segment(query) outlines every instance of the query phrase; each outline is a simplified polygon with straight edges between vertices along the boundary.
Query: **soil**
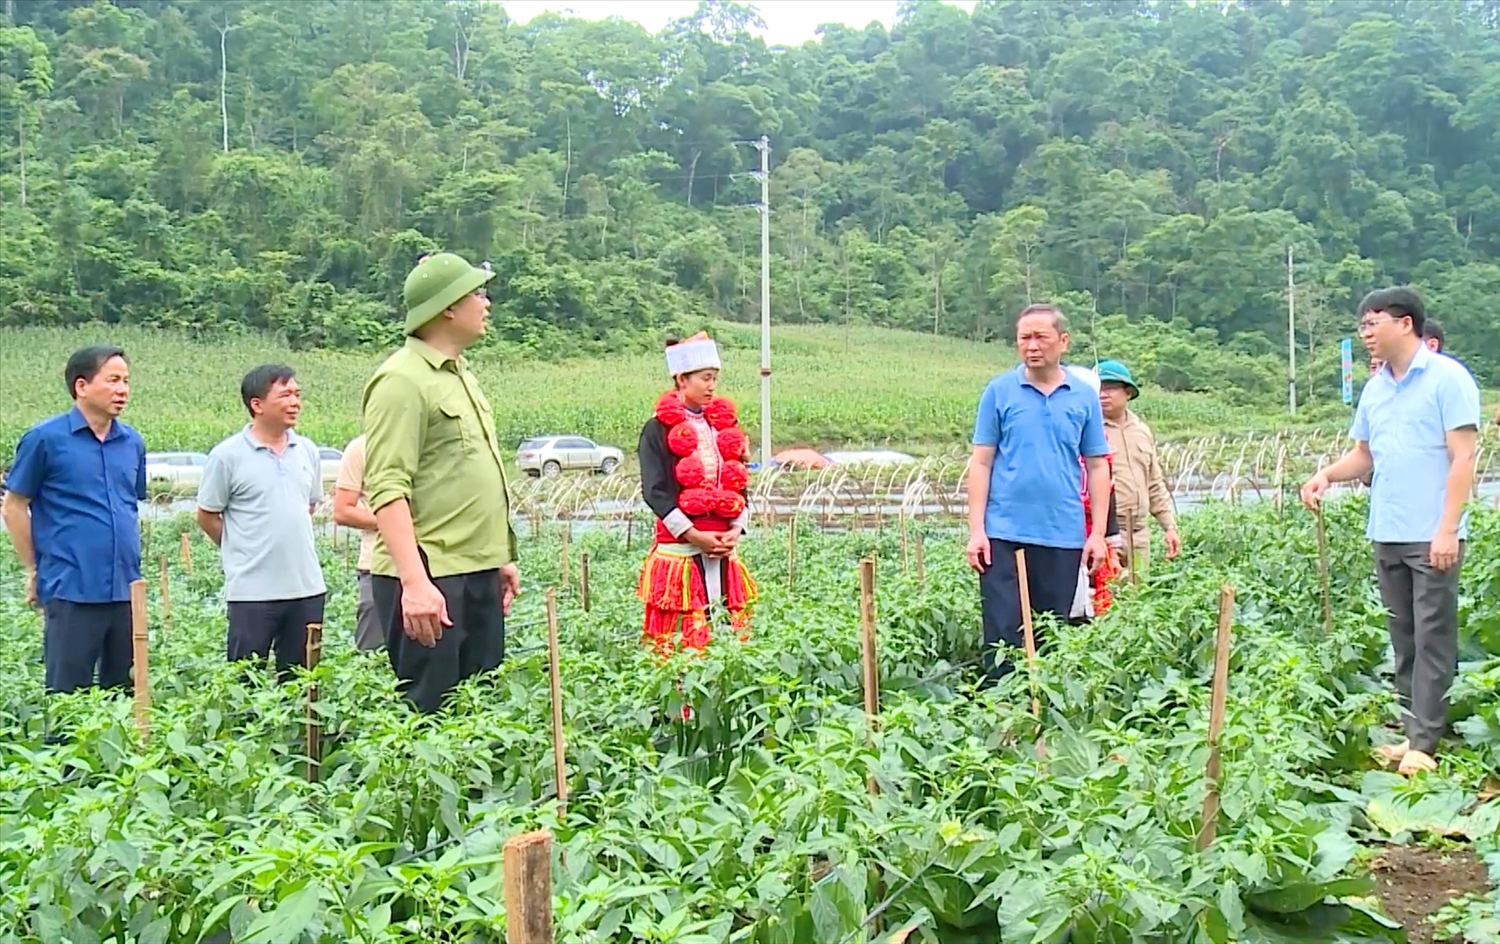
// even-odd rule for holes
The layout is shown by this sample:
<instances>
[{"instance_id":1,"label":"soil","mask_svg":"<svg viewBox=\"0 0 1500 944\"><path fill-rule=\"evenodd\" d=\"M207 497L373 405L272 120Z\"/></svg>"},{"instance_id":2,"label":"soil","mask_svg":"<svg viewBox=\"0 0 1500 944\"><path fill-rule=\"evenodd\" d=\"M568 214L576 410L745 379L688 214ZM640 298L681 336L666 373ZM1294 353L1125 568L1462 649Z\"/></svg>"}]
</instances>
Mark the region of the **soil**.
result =
<instances>
[{"instance_id":1,"label":"soil","mask_svg":"<svg viewBox=\"0 0 1500 944\"><path fill-rule=\"evenodd\" d=\"M1385 850L1371 865L1384 911L1391 918L1404 924L1410 944L1465 944L1459 936L1449 939L1435 937L1433 928L1426 919L1452 900L1470 893L1483 892L1490 888L1485 865L1468 849L1441 851L1415 846L1393 846Z\"/></svg>"}]
</instances>

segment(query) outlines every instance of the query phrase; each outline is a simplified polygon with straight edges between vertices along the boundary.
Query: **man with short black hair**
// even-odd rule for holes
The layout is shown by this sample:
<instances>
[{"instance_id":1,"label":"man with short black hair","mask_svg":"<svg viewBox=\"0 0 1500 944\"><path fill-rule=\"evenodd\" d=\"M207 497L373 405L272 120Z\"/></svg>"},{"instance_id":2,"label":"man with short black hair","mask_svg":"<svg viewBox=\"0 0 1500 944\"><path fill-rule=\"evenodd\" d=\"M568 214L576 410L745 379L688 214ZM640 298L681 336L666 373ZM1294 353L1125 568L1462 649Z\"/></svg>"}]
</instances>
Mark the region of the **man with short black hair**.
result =
<instances>
[{"instance_id":1,"label":"man with short black hair","mask_svg":"<svg viewBox=\"0 0 1500 944\"><path fill-rule=\"evenodd\" d=\"M227 659L267 658L274 647L279 678L288 679L292 665L306 665L306 626L323 621L326 589L314 537L311 514L323 496L318 446L294 431L302 403L294 369L286 365L265 364L248 371L241 384L241 398L252 420L241 430L212 449L198 492L196 518L201 528L221 550L228 614Z\"/></svg>"},{"instance_id":2,"label":"man with short black hair","mask_svg":"<svg viewBox=\"0 0 1500 944\"><path fill-rule=\"evenodd\" d=\"M1458 585L1468 525L1465 507L1473 482L1480 409L1479 388L1467 370L1454 359L1432 352L1423 341L1425 312L1421 296L1412 288L1396 287L1371 292L1360 304L1359 333L1368 350L1384 363L1361 391L1351 432L1355 447L1338 460L1318 471L1302 488L1302 500L1315 510L1332 482L1356 480L1373 470L1367 536L1374 545L1377 576L1395 658L1395 681L1405 716L1406 740L1380 748L1379 754L1405 774L1436 769L1435 753L1448 724L1447 692L1456 672L1458 651Z\"/></svg>"},{"instance_id":3,"label":"man with short black hair","mask_svg":"<svg viewBox=\"0 0 1500 944\"><path fill-rule=\"evenodd\" d=\"M996 659L996 646L1020 647L1022 616L1015 551L1024 549L1032 609L1067 620L1072 610L1082 565L1092 574L1109 558L1106 540L1111 481L1101 405L1093 387L1071 375L1061 364L1069 342L1066 319L1056 305L1038 304L1026 307L1017 319L1016 338L1022 364L994 378L981 395L973 436L973 452L968 479L970 537L967 548L968 564L979 572L984 641L985 686L1013 671L1008 659ZM1087 526L1081 501L1086 469L1090 513Z\"/></svg>"},{"instance_id":4,"label":"man with short black hair","mask_svg":"<svg viewBox=\"0 0 1500 944\"><path fill-rule=\"evenodd\" d=\"M463 353L485 335L490 302L484 286L495 275L487 263L476 267L454 253L438 252L420 261L403 283L406 343L382 363L365 387L363 405L365 440L364 491L380 532L371 563L374 610L384 629L387 652L402 695L422 713L437 712L460 681L497 668L504 659L505 618L520 587L505 468L490 407Z\"/></svg>"},{"instance_id":5,"label":"man with short black hair","mask_svg":"<svg viewBox=\"0 0 1500 944\"><path fill-rule=\"evenodd\" d=\"M1435 353L1443 353L1444 339L1444 332L1439 322L1435 319L1427 318L1422 329L1422 340L1429 350Z\"/></svg>"},{"instance_id":6,"label":"man with short black hair","mask_svg":"<svg viewBox=\"0 0 1500 944\"><path fill-rule=\"evenodd\" d=\"M129 366L122 348L96 345L74 352L63 373L74 404L70 410L36 424L19 438L2 509L6 530L27 574L26 600L43 608L45 689L49 693L70 692L93 686L112 688L128 686L133 662L130 585L140 578L141 553L138 502L147 498L145 444L139 433L118 419L129 400Z\"/></svg>"}]
</instances>

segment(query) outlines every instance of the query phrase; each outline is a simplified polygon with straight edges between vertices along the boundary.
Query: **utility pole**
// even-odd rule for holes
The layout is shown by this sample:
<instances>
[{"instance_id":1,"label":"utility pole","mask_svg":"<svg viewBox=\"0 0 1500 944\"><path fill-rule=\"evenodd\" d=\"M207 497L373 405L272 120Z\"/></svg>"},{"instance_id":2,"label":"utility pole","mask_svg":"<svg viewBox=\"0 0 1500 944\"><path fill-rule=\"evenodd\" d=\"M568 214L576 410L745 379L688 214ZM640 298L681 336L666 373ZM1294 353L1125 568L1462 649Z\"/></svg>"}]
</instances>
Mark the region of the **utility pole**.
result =
<instances>
[{"instance_id":1,"label":"utility pole","mask_svg":"<svg viewBox=\"0 0 1500 944\"><path fill-rule=\"evenodd\" d=\"M1287 248L1288 335L1289 368L1288 381L1289 411L1291 416L1295 417L1297 404L1296 385L1295 330L1295 294L1293 249L1290 243Z\"/></svg>"},{"instance_id":2,"label":"utility pole","mask_svg":"<svg viewBox=\"0 0 1500 944\"><path fill-rule=\"evenodd\" d=\"M760 464L762 469L768 468L772 455L771 418L771 372L770 319L769 158L770 150L768 137L763 135L754 145L760 153L761 167L758 175L761 185L761 202L759 207L761 218L761 446Z\"/></svg>"}]
</instances>

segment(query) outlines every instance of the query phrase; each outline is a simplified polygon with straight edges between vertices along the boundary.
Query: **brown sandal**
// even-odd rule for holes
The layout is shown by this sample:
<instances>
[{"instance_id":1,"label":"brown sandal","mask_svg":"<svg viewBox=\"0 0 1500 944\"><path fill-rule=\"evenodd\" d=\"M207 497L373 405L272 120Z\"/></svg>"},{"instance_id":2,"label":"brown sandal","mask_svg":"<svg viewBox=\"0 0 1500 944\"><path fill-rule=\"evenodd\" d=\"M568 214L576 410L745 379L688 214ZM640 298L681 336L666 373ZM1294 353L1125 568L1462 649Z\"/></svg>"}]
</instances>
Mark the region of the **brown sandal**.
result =
<instances>
[{"instance_id":1,"label":"brown sandal","mask_svg":"<svg viewBox=\"0 0 1500 944\"><path fill-rule=\"evenodd\" d=\"M1388 765L1399 764L1410 750L1410 742L1406 738L1397 743L1378 746L1375 750L1377 756Z\"/></svg>"},{"instance_id":2,"label":"brown sandal","mask_svg":"<svg viewBox=\"0 0 1500 944\"><path fill-rule=\"evenodd\" d=\"M1410 776L1420 771L1432 772L1437 770L1437 762L1430 754L1417 750L1409 750L1402 759L1398 771L1401 775Z\"/></svg>"}]
</instances>

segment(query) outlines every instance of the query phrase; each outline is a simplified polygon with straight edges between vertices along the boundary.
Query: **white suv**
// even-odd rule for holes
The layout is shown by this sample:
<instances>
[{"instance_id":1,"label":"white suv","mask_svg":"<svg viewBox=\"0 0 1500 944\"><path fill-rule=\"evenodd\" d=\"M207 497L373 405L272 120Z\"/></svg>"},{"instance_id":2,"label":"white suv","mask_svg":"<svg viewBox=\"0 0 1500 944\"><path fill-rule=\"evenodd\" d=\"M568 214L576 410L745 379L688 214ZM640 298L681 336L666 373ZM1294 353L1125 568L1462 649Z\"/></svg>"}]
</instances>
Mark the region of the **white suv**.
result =
<instances>
[{"instance_id":1,"label":"white suv","mask_svg":"<svg viewBox=\"0 0 1500 944\"><path fill-rule=\"evenodd\" d=\"M516 462L519 468L532 477L552 477L566 470L584 470L608 475L614 472L624 460L623 452L618 448L600 445L584 437L561 435L549 435L526 439L518 448Z\"/></svg>"}]
</instances>

